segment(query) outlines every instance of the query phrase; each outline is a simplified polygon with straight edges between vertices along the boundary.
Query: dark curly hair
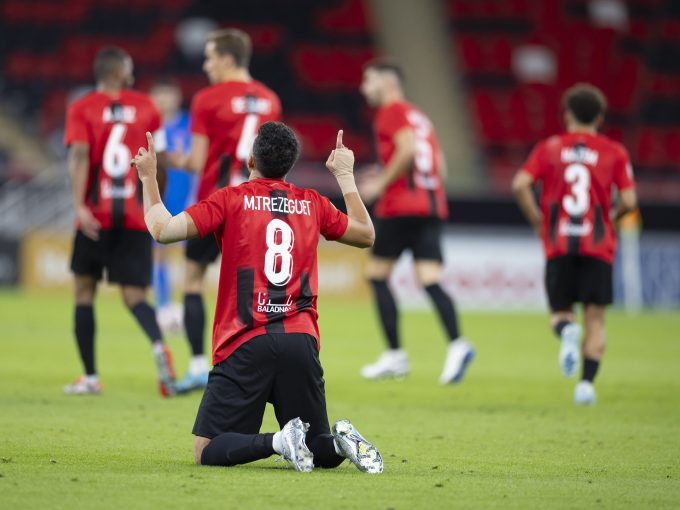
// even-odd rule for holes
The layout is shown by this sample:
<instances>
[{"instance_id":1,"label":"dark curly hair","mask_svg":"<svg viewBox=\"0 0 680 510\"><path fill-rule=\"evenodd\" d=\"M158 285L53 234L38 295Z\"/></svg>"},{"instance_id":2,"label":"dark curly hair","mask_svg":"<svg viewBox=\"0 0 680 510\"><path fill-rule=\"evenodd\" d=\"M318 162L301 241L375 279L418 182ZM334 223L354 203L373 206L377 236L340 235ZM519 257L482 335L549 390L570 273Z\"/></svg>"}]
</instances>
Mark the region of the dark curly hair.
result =
<instances>
[{"instance_id":1,"label":"dark curly hair","mask_svg":"<svg viewBox=\"0 0 680 510\"><path fill-rule=\"evenodd\" d=\"M579 123L588 125L593 123L602 115L606 112L607 106L606 98L600 89L588 83L577 83L565 92L562 99L563 107L572 113L575 118Z\"/></svg>"},{"instance_id":2,"label":"dark curly hair","mask_svg":"<svg viewBox=\"0 0 680 510\"><path fill-rule=\"evenodd\" d=\"M283 178L291 169L300 155L300 144L292 129L280 122L265 122L259 129L257 137L254 142L252 151L256 168L265 178Z\"/></svg>"}]
</instances>

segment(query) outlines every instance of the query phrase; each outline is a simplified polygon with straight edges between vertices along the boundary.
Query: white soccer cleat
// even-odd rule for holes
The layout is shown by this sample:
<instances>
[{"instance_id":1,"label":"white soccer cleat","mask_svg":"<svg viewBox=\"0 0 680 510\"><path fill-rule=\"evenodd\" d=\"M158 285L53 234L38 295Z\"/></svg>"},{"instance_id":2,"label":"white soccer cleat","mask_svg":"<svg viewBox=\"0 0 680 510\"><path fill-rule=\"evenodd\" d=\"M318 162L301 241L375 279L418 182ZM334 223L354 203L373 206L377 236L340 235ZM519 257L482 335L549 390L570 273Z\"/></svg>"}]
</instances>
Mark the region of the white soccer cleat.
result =
<instances>
[{"instance_id":1,"label":"white soccer cleat","mask_svg":"<svg viewBox=\"0 0 680 510\"><path fill-rule=\"evenodd\" d=\"M88 394L97 395L101 393L102 387L99 379L91 379L84 375L72 383L65 386L63 391L67 394L72 395L86 395Z\"/></svg>"},{"instance_id":2,"label":"white soccer cleat","mask_svg":"<svg viewBox=\"0 0 680 510\"><path fill-rule=\"evenodd\" d=\"M448 349L444 367L439 379L440 384L449 384L456 383L461 381L469 364L475 358L475 351L471 344L464 339L461 338L450 343Z\"/></svg>"},{"instance_id":3,"label":"white soccer cleat","mask_svg":"<svg viewBox=\"0 0 680 510\"><path fill-rule=\"evenodd\" d=\"M306 433L309 429L309 424L303 423L299 417L291 420L281 429L283 449L282 456L284 459L290 461L296 470L300 472L310 472L314 469L313 458L313 454L308 448L305 442Z\"/></svg>"},{"instance_id":4,"label":"white soccer cleat","mask_svg":"<svg viewBox=\"0 0 680 510\"><path fill-rule=\"evenodd\" d=\"M156 313L157 321L164 334L179 334L184 331L183 316L184 313L182 304L173 303L159 309Z\"/></svg>"},{"instance_id":5,"label":"white soccer cleat","mask_svg":"<svg viewBox=\"0 0 680 510\"><path fill-rule=\"evenodd\" d=\"M383 472L384 468L383 460L377 448L363 437L354 427L349 420L345 419L336 422L333 426L332 431L337 453L351 461L360 471L372 474L379 474Z\"/></svg>"},{"instance_id":6,"label":"white soccer cleat","mask_svg":"<svg viewBox=\"0 0 680 510\"><path fill-rule=\"evenodd\" d=\"M592 383L588 381L582 380L576 385L574 393L574 403L577 405L591 405L595 404L597 398L596 393L594 387Z\"/></svg>"},{"instance_id":7,"label":"white soccer cleat","mask_svg":"<svg viewBox=\"0 0 680 510\"><path fill-rule=\"evenodd\" d=\"M361 370L361 374L364 378L371 379L378 379L404 377L409 374L410 368L408 358L406 352L401 349L384 351L375 363L363 366Z\"/></svg>"},{"instance_id":8,"label":"white soccer cleat","mask_svg":"<svg viewBox=\"0 0 680 510\"><path fill-rule=\"evenodd\" d=\"M573 377L578 371L580 364L581 327L576 323L571 323L564 327L561 333L561 345L559 355L559 362L560 368L563 374L568 377Z\"/></svg>"}]
</instances>

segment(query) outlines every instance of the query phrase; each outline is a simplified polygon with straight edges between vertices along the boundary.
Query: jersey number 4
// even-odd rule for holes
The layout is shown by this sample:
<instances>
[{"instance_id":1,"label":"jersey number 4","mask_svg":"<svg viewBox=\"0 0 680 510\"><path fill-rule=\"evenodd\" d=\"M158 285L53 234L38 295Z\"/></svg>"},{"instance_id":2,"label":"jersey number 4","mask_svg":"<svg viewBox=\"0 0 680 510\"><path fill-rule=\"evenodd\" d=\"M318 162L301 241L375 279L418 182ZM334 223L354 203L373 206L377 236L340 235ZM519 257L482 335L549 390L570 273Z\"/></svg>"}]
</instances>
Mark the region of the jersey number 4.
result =
<instances>
[{"instance_id":1,"label":"jersey number 4","mask_svg":"<svg viewBox=\"0 0 680 510\"><path fill-rule=\"evenodd\" d=\"M103 167L105 171L110 177L115 179L124 177L130 169L131 151L123 142L127 129L126 125L121 123L117 123L113 125L106 144L103 155Z\"/></svg>"},{"instance_id":2,"label":"jersey number 4","mask_svg":"<svg viewBox=\"0 0 680 510\"><path fill-rule=\"evenodd\" d=\"M590 187L591 179L589 170L583 165L578 163L574 163L565 168L564 177L565 181L571 185L570 194L564 196L562 203L564 210L571 216L583 216L587 211L590 205Z\"/></svg>"},{"instance_id":3,"label":"jersey number 4","mask_svg":"<svg viewBox=\"0 0 680 510\"><path fill-rule=\"evenodd\" d=\"M272 219L268 224L266 230L266 240L267 250L265 254L264 265L264 269L266 277L273 285L280 286L286 285L291 280L293 269L293 260L291 252L293 248L294 240L294 234L292 228L286 223L279 219Z\"/></svg>"}]
</instances>

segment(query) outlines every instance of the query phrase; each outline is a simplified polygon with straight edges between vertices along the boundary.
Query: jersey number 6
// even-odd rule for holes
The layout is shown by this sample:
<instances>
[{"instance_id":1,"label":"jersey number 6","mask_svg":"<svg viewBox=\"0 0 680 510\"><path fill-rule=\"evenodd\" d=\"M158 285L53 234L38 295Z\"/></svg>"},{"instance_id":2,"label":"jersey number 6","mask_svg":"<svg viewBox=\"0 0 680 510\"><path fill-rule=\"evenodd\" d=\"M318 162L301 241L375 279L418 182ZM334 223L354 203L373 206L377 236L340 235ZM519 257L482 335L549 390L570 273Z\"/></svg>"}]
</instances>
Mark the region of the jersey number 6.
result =
<instances>
[{"instance_id":1,"label":"jersey number 6","mask_svg":"<svg viewBox=\"0 0 680 510\"><path fill-rule=\"evenodd\" d=\"M117 123L113 125L106 144L103 155L103 167L105 171L113 179L124 177L130 169L131 151L123 142L127 129L126 125L121 123Z\"/></svg>"},{"instance_id":2,"label":"jersey number 6","mask_svg":"<svg viewBox=\"0 0 680 510\"><path fill-rule=\"evenodd\" d=\"M265 254L264 265L265 274L267 278L273 285L280 286L286 285L291 280L293 269L293 259L291 253L294 242L294 236L293 231L289 225L280 219L272 219L268 224L266 230L266 240L267 250Z\"/></svg>"}]
</instances>

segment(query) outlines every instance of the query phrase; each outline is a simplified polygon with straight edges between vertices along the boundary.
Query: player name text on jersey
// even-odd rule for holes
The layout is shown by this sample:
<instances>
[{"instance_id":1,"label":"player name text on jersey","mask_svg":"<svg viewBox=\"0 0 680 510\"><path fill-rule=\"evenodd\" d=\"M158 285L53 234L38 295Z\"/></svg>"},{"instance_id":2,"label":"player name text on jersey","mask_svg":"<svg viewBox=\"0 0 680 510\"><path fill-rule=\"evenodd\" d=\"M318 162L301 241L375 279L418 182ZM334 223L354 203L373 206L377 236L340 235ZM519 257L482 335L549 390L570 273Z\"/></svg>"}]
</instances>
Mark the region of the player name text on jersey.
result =
<instances>
[{"instance_id":1,"label":"player name text on jersey","mask_svg":"<svg viewBox=\"0 0 680 510\"><path fill-rule=\"evenodd\" d=\"M599 156L598 152L586 147L563 147L560 155L562 163L580 163L587 164L594 166L597 164Z\"/></svg>"},{"instance_id":2,"label":"player name text on jersey","mask_svg":"<svg viewBox=\"0 0 680 510\"><path fill-rule=\"evenodd\" d=\"M290 199L286 197L268 197L253 195L244 195L244 210L248 210L265 211L277 213L304 215L310 216L310 200L304 200Z\"/></svg>"},{"instance_id":3,"label":"player name text on jersey","mask_svg":"<svg viewBox=\"0 0 680 510\"><path fill-rule=\"evenodd\" d=\"M136 120L136 107L127 105L115 105L104 108L102 112L102 121L105 123L122 123L133 124Z\"/></svg>"}]
</instances>

